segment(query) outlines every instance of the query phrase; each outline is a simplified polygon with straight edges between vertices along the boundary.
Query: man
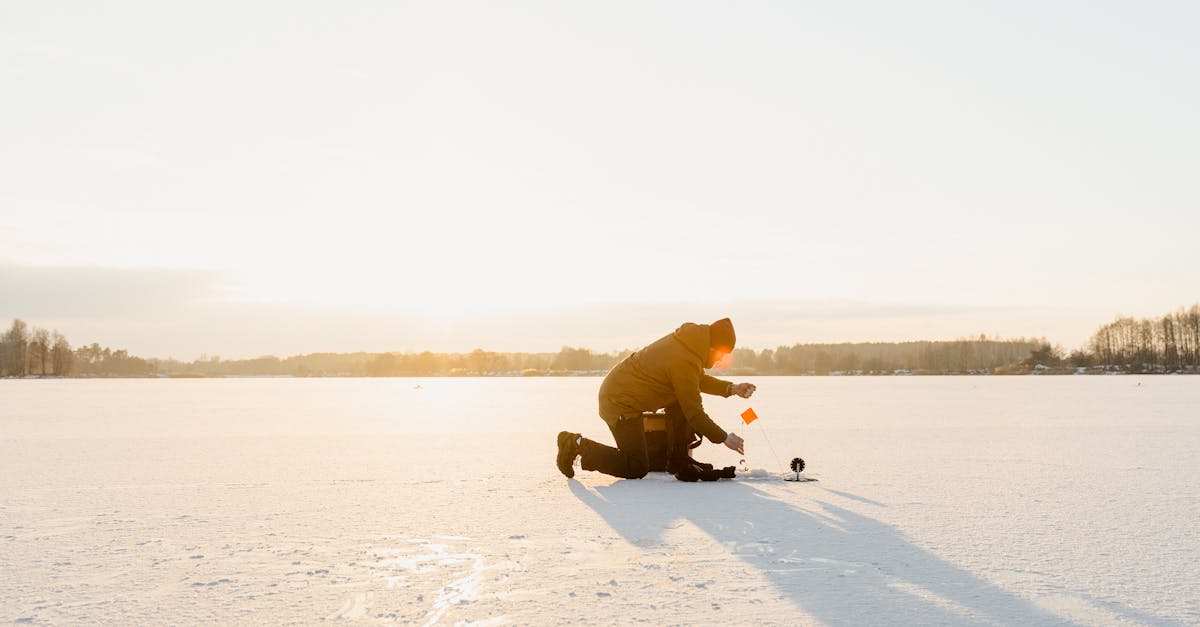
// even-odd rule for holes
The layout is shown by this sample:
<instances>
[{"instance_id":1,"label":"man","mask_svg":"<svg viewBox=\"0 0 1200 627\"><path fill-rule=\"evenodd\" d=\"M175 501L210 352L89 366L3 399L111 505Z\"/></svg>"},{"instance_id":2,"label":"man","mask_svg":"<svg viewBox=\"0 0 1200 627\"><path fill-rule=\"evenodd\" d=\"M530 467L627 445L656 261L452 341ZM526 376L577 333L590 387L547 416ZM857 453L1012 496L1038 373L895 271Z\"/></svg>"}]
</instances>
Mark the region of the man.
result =
<instances>
[{"instance_id":1,"label":"man","mask_svg":"<svg viewBox=\"0 0 1200 627\"><path fill-rule=\"evenodd\" d=\"M685 323L675 331L627 357L606 375L599 392L599 413L613 434L617 447L613 448L565 431L558 435L557 467L567 478L574 477L574 461L578 456L582 468L624 478L639 479L647 474L649 465L642 413L666 408L669 422L674 417L693 432L740 453L744 453L744 440L734 433L723 430L705 413L700 394L704 393L726 397L733 395L749 398L757 388L751 383L734 384L711 377L703 372L730 356L736 340L732 322L725 318L708 325Z\"/></svg>"}]
</instances>

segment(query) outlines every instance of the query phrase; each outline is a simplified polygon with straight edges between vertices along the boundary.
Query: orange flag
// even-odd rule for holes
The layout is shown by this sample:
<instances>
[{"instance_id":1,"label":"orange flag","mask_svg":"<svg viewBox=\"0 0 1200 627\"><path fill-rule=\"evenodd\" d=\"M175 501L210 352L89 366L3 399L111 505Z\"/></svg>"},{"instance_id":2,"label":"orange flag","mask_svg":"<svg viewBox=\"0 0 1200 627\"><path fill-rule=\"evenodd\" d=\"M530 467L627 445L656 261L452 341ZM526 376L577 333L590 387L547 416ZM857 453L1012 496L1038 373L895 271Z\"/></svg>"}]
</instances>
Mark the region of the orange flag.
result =
<instances>
[{"instance_id":1,"label":"orange flag","mask_svg":"<svg viewBox=\"0 0 1200 627\"><path fill-rule=\"evenodd\" d=\"M758 417L752 408L749 408L740 414L745 424L749 424L756 420Z\"/></svg>"}]
</instances>

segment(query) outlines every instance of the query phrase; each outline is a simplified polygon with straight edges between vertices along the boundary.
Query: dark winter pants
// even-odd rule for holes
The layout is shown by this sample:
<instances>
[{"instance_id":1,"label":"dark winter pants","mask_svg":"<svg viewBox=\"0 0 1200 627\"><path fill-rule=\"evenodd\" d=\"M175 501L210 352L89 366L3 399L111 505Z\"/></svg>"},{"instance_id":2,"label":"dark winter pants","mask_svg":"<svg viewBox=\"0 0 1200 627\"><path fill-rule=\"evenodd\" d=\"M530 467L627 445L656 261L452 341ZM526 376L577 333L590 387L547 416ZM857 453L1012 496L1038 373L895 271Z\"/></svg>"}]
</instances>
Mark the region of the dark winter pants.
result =
<instances>
[{"instance_id":1,"label":"dark winter pants","mask_svg":"<svg viewBox=\"0 0 1200 627\"><path fill-rule=\"evenodd\" d=\"M643 420L641 416L621 418L615 426L609 425L616 442L617 449L588 439L582 441L580 449L580 461L582 469L597 471L614 476L631 479L640 479L647 474L649 467Z\"/></svg>"},{"instance_id":2,"label":"dark winter pants","mask_svg":"<svg viewBox=\"0 0 1200 627\"><path fill-rule=\"evenodd\" d=\"M609 425L617 446L615 448L584 438L580 447L580 462L582 469L602 472L609 475L630 479L644 478L649 470L649 461L645 434L644 419L639 415L620 419L615 426ZM686 436L682 427L686 422L680 409L676 404L666 408L668 423L668 433L683 442ZM677 446L681 451L686 450L686 442Z\"/></svg>"}]
</instances>

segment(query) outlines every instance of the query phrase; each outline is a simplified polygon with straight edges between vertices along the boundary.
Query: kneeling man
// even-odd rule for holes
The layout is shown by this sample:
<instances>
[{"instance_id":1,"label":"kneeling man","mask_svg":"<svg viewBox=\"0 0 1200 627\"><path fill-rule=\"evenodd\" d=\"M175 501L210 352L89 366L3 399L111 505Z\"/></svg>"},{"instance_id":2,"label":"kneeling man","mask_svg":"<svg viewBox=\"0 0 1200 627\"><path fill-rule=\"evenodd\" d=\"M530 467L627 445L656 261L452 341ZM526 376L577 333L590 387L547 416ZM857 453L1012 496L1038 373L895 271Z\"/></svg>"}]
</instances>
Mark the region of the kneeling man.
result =
<instances>
[{"instance_id":1,"label":"kneeling man","mask_svg":"<svg viewBox=\"0 0 1200 627\"><path fill-rule=\"evenodd\" d=\"M732 353L736 339L732 322L726 317L708 325L685 323L673 332L629 356L614 367L605 377L599 390L599 413L613 434L617 447L613 448L565 431L558 435L557 467L567 478L574 477L574 461L578 457L582 468L624 478L637 479L647 475L649 463L642 413L666 408L668 419L681 419L692 432L744 454L744 440L734 433L723 430L704 412L700 393L729 397L734 394L748 399L757 388L751 383L734 384L705 374L704 369L712 367Z\"/></svg>"}]
</instances>

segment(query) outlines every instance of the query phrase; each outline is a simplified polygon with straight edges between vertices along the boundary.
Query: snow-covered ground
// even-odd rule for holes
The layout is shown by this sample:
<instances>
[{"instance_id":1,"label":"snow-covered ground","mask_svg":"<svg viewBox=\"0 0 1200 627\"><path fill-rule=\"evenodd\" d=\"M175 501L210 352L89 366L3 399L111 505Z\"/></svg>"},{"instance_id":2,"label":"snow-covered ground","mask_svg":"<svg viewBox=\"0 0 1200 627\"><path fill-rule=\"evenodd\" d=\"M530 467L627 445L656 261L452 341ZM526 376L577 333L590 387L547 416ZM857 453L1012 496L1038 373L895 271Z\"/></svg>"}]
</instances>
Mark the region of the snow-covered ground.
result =
<instances>
[{"instance_id":1,"label":"snow-covered ground","mask_svg":"<svg viewBox=\"0 0 1200 627\"><path fill-rule=\"evenodd\" d=\"M805 457L815 484L752 479L685 485L663 475L629 482L587 472L568 482L553 468L554 436L562 428L611 442L594 408L599 379L356 379L0 381L0 622L139 624L311 623L330 620L430 623L877 624L1200 624L1200 377L760 378L754 399L707 399L711 415L746 436L750 467L775 470L793 456ZM737 463L737 454L708 444L697 455L720 465ZM762 419L739 430L736 415L751 405Z\"/></svg>"}]
</instances>

